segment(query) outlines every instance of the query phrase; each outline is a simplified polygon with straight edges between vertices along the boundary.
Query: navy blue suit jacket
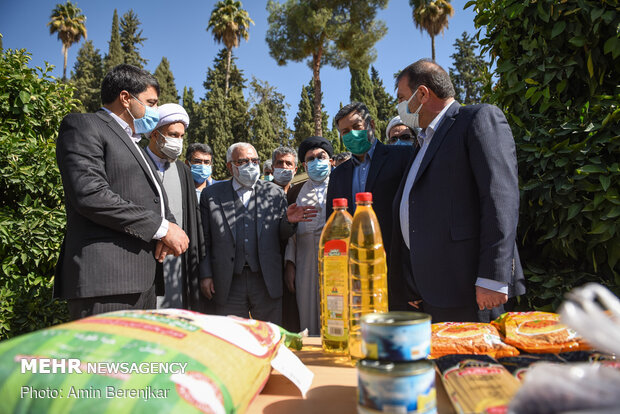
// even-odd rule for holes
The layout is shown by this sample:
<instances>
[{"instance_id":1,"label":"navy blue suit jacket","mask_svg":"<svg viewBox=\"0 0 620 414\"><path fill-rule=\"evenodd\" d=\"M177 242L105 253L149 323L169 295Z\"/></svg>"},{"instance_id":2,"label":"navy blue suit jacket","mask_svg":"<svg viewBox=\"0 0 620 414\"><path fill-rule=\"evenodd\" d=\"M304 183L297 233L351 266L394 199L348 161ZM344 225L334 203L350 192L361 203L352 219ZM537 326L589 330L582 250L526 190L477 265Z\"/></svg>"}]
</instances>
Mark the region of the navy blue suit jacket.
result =
<instances>
[{"instance_id":1,"label":"navy blue suit jacket","mask_svg":"<svg viewBox=\"0 0 620 414\"><path fill-rule=\"evenodd\" d=\"M373 209L377 216L381 230L385 250L389 257L392 234L392 203L403 175L408 171L407 167L414 153L413 146L397 146L385 145L377 140L371 163L365 188L365 192L371 192L373 196ZM353 170L354 166L353 161L349 159L334 169L331 174L327 192L326 209L326 219L330 216L333 210L333 198L346 198L348 202L348 211L353 215L356 207L354 194L352 194Z\"/></svg>"},{"instance_id":2,"label":"navy blue suit jacket","mask_svg":"<svg viewBox=\"0 0 620 414\"><path fill-rule=\"evenodd\" d=\"M518 174L514 139L505 117L499 108L489 105L461 106L455 101L450 106L431 140L414 181L409 200L409 224L408 228L411 250L407 259L404 255L399 209L409 168L402 179L393 204L394 227L389 271L390 291L399 296L392 298L391 309L407 309L407 301L412 299L412 288L425 302L437 307L457 307L475 304L475 280L480 277L508 283L510 297L525 293L522 270L516 245L516 236L519 208ZM405 271L410 262L410 275Z\"/></svg>"}]
</instances>

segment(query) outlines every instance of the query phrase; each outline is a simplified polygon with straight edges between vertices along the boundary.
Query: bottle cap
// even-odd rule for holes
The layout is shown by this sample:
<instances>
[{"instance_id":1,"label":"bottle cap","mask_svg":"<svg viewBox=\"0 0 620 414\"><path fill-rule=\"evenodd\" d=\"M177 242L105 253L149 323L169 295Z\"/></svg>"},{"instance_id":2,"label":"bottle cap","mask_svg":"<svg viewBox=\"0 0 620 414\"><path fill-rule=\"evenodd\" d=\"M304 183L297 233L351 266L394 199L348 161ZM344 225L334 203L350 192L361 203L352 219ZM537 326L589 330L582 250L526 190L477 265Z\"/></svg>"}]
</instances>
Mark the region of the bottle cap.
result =
<instances>
[{"instance_id":1,"label":"bottle cap","mask_svg":"<svg viewBox=\"0 0 620 414\"><path fill-rule=\"evenodd\" d=\"M362 192L356 194L356 203L361 202L372 202L372 193L368 192Z\"/></svg>"},{"instance_id":2,"label":"bottle cap","mask_svg":"<svg viewBox=\"0 0 620 414\"><path fill-rule=\"evenodd\" d=\"M333 208L342 207L348 207L348 202L346 198L337 198L333 200Z\"/></svg>"}]
</instances>

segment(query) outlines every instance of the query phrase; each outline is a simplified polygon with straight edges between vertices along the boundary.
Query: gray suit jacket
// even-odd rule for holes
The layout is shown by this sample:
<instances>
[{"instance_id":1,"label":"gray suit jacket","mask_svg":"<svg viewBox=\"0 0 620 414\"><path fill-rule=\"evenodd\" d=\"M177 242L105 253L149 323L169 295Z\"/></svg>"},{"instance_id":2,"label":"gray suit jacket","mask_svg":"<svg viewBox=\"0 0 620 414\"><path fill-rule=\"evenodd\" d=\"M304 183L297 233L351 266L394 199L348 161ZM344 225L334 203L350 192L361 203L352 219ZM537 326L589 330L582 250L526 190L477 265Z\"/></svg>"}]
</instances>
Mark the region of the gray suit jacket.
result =
<instances>
[{"instance_id":1,"label":"gray suit jacket","mask_svg":"<svg viewBox=\"0 0 620 414\"><path fill-rule=\"evenodd\" d=\"M206 254L201 263L200 278L213 278L216 303L222 304L226 303L232 280L234 261L236 236L235 225L235 193L230 180L216 183L204 189L201 194L200 207L206 246ZM283 189L272 183L260 180L256 184L258 253L261 270L269 295L273 298L282 297L282 257L280 251L280 242L289 238L295 231L296 226L288 222L286 214L287 204Z\"/></svg>"},{"instance_id":2,"label":"gray suit jacket","mask_svg":"<svg viewBox=\"0 0 620 414\"><path fill-rule=\"evenodd\" d=\"M152 238L162 222L160 206L161 200L145 162L127 134L113 118L101 109L95 114L69 114L63 120L60 127L56 150L57 160L63 183L67 216L67 228L56 270L53 295L64 298L81 298L143 292L153 286L159 266L153 255L156 243ZM168 210L167 219L173 219ZM160 180L155 172L155 179Z\"/></svg>"}]
</instances>

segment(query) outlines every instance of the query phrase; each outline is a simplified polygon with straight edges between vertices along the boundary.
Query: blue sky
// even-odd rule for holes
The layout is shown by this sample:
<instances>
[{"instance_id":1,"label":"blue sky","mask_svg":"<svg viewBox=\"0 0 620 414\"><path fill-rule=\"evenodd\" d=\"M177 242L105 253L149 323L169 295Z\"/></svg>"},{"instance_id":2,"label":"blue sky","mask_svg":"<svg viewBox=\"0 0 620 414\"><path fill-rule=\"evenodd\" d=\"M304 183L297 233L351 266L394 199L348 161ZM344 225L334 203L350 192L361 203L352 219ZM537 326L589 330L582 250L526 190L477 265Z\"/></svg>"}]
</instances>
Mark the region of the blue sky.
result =
<instances>
[{"instance_id":1,"label":"blue sky","mask_svg":"<svg viewBox=\"0 0 620 414\"><path fill-rule=\"evenodd\" d=\"M77 4L86 16L88 37L103 56L107 52L113 13L116 7L120 17L131 8L138 15L146 42L140 50L142 57L148 59L147 70L154 71L163 56L168 58L180 95L184 86L193 87L197 98L205 95L203 85L207 69L222 46L216 43L206 27L215 0L178 0L174 2L157 0L77 0ZM286 98L289 127L293 126L302 86L308 83L313 73L305 63L289 63L285 66L278 66L270 56L265 39L267 24L266 0L245 0L242 4L256 24L250 28L250 39L233 52L239 66L248 81L253 76L276 87ZM60 40L50 35L47 25L51 12L59 0L0 0L0 31L3 35L3 47L17 49L26 48L32 55L31 66L43 66L46 61L56 66L52 74L61 78L63 60ZM418 59L431 56L431 39L414 27L408 0L390 0L387 9L379 11L378 18L384 21L388 29L386 36L376 44L377 59L374 63L389 93L393 93L393 74ZM455 13L450 20L448 29L436 38L436 61L447 70L453 63L450 57L454 52L453 44L465 30L470 36L476 32L473 21L475 16L470 7L463 11L464 0L452 0ZM339 108L340 101L345 105L349 99L350 77L348 69L338 70L325 65L321 71L324 104L331 120ZM68 59L68 75L74 64L77 53L83 42L70 48Z\"/></svg>"}]
</instances>

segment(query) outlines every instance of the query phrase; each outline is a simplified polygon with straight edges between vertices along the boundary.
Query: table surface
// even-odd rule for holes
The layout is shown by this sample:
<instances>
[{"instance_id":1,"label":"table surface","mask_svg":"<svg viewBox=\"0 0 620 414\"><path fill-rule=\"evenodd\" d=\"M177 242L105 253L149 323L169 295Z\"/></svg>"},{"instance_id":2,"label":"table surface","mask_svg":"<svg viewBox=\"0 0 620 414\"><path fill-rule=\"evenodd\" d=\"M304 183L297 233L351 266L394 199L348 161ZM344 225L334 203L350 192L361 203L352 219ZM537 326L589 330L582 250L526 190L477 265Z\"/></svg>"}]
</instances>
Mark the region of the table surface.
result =
<instances>
[{"instance_id":1,"label":"table surface","mask_svg":"<svg viewBox=\"0 0 620 414\"><path fill-rule=\"evenodd\" d=\"M341 414L356 413L357 405L357 370L354 363L347 357L337 356L324 353L321 347L319 337L304 338L303 350L294 352L315 375L312 384L304 399L294 384L276 370L273 371L263 390L251 404L246 411L251 414L259 413L274 414L284 413L307 414ZM442 384L440 378L436 375L436 382L438 409L438 413L451 413L455 412Z\"/></svg>"}]
</instances>

